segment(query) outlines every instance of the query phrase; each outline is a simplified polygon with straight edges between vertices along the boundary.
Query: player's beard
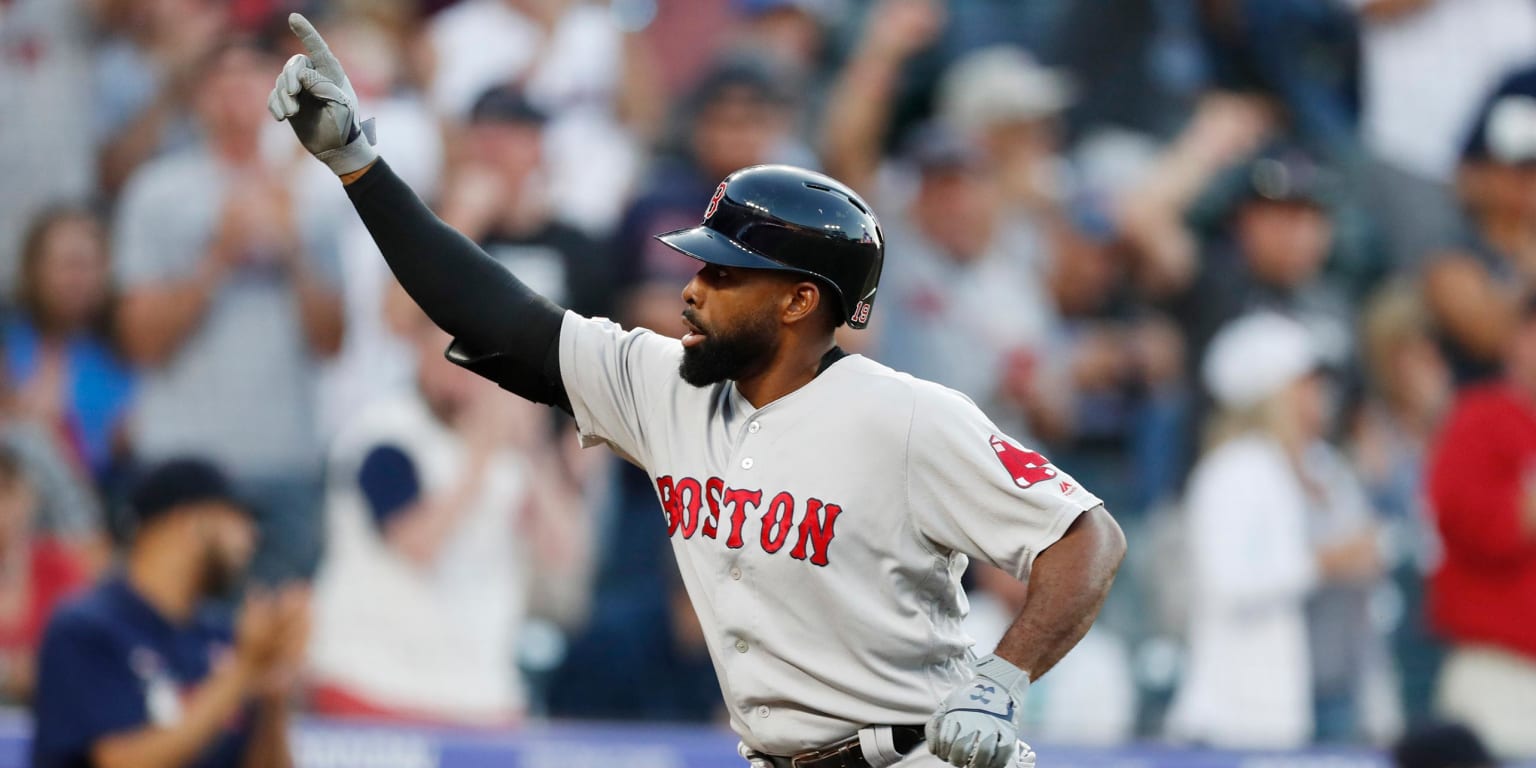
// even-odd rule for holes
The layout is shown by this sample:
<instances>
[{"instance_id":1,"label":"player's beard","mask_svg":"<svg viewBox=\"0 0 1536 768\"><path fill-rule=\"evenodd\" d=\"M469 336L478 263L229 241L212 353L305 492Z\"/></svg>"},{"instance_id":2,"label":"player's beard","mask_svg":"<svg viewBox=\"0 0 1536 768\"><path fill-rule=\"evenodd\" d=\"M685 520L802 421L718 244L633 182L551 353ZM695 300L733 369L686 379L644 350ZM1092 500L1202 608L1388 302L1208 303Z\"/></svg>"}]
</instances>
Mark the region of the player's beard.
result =
<instances>
[{"instance_id":1,"label":"player's beard","mask_svg":"<svg viewBox=\"0 0 1536 768\"><path fill-rule=\"evenodd\" d=\"M777 325L771 315L764 314L756 317L733 330L707 329L704 341L696 345L684 348L679 372L684 381L696 387L706 387L728 380L738 380L756 372L768 363L777 346ZM690 315L689 319L697 325L697 319Z\"/></svg>"}]
</instances>

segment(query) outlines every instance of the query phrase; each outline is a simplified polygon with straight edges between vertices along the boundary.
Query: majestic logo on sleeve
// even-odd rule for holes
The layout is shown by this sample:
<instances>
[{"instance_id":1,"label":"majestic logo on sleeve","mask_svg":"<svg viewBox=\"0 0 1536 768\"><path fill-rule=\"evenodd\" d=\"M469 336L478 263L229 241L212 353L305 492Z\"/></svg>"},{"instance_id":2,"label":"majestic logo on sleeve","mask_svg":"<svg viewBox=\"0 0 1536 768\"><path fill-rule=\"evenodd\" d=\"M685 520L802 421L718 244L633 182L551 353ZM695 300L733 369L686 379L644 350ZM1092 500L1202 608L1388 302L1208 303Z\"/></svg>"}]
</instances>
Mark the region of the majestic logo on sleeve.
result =
<instances>
[{"instance_id":1,"label":"majestic logo on sleeve","mask_svg":"<svg viewBox=\"0 0 1536 768\"><path fill-rule=\"evenodd\" d=\"M1023 489L1027 489L1036 484L1057 477L1059 473L1044 456L1036 452L1025 450L1012 444L998 436L993 435L989 443L1017 486ZM1062 492L1068 492L1070 485L1063 481Z\"/></svg>"},{"instance_id":2,"label":"majestic logo on sleeve","mask_svg":"<svg viewBox=\"0 0 1536 768\"><path fill-rule=\"evenodd\" d=\"M690 539L696 535L714 539L724 538L727 548L741 549L750 541L749 517L758 534L757 543L767 554L775 554L787 548L789 557L825 567L829 562L829 551L834 535L834 525L842 510L841 506L811 497L799 503L790 492L782 491L768 497L760 490L727 488L721 478L711 477L702 483L693 477L674 478L669 475L656 478L657 490L668 525L668 535Z\"/></svg>"}]
</instances>

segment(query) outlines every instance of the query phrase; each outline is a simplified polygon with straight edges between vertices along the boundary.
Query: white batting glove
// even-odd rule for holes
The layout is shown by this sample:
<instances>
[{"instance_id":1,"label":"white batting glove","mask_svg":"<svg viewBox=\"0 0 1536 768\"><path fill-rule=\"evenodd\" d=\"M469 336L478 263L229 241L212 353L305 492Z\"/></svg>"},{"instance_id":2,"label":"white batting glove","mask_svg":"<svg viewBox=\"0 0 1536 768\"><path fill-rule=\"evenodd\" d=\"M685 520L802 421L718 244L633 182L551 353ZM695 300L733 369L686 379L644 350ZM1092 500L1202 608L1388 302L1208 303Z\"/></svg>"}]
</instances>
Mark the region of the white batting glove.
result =
<instances>
[{"instance_id":1,"label":"white batting glove","mask_svg":"<svg viewBox=\"0 0 1536 768\"><path fill-rule=\"evenodd\" d=\"M267 103L270 112L277 121L287 120L303 146L339 176L365 168L378 157L373 147L372 121L360 122L356 95L339 62L311 23L302 14L292 13L289 17L289 27L305 46L309 55L299 54L289 59L278 78Z\"/></svg>"},{"instance_id":2,"label":"white batting glove","mask_svg":"<svg viewBox=\"0 0 1536 768\"><path fill-rule=\"evenodd\" d=\"M935 756L959 768L1012 768L1018 766L1034 766L1033 751L1019 740L1022 717L1020 703L1030 681L1026 673L996 655L989 655L976 663L974 679L955 690L944 700L926 726L926 741L928 748Z\"/></svg>"}]
</instances>

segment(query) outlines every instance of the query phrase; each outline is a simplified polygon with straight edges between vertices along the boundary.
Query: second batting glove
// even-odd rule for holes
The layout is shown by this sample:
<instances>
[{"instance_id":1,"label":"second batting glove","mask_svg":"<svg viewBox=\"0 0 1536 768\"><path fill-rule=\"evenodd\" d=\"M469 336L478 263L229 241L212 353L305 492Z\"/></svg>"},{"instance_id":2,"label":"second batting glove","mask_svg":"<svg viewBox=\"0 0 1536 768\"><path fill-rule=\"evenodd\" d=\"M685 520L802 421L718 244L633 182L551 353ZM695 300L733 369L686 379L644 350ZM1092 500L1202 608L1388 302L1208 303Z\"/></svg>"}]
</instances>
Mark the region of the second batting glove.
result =
<instances>
[{"instance_id":1,"label":"second batting glove","mask_svg":"<svg viewBox=\"0 0 1536 768\"><path fill-rule=\"evenodd\" d=\"M959 768L1005 768L1020 764L1033 765L1033 753L1019 740L1022 718L1020 703L1030 681L1026 673L996 655L990 655L977 662L973 679L955 690L944 700L926 726L927 747L935 756Z\"/></svg>"}]
</instances>

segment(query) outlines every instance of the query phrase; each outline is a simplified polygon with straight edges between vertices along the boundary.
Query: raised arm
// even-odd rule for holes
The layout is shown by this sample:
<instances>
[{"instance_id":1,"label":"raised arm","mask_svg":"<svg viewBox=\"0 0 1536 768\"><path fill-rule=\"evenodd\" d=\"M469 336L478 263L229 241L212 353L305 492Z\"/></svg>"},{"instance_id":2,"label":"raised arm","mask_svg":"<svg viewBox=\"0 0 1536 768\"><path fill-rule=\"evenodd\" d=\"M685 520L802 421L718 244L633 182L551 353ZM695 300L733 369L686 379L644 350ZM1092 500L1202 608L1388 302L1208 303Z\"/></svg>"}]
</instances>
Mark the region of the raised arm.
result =
<instances>
[{"instance_id":1,"label":"raised arm","mask_svg":"<svg viewBox=\"0 0 1536 768\"><path fill-rule=\"evenodd\" d=\"M404 289L434 323L455 337L449 358L529 400L569 408L558 367L558 339L564 310L528 288L471 241L442 222L377 155L357 114L356 98L341 66L312 25L300 14L292 14L289 25L309 51L291 58L278 78L268 106L275 119L288 120L303 145L342 178L352 203Z\"/></svg>"}]
</instances>

